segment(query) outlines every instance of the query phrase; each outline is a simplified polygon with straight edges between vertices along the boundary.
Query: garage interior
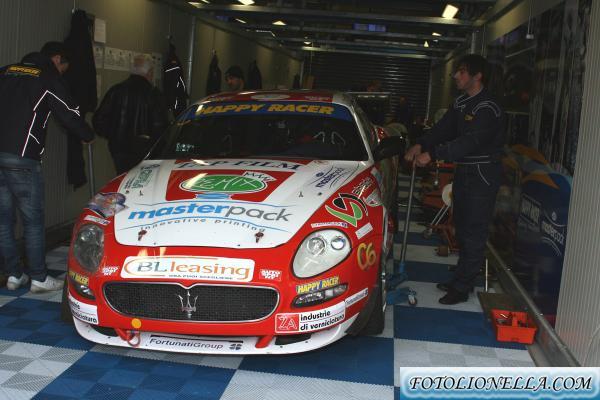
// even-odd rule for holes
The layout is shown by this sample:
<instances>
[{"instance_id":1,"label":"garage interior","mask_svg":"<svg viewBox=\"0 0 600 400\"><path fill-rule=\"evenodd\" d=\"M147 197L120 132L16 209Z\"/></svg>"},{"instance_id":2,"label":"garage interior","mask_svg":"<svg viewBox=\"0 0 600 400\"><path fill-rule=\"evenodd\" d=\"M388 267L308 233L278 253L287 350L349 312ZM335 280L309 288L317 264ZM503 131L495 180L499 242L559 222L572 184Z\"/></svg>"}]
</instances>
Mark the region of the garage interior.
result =
<instances>
[{"instance_id":1,"label":"garage interior","mask_svg":"<svg viewBox=\"0 0 600 400\"><path fill-rule=\"evenodd\" d=\"M98 99L129 74L128 57L136 53L150 54L160 66L170 43L174 45L182 64L191 102L205 98L211 61L217 59L221 71L238 64L245 71L254 62L260 71L263 89L307 88L362 92L370 82L378 81L385 104L385 122L393 122L400 109L399 97L408 99L414 116L433 122L457 95L450 77L460 56L474 52L486 56L494 69L490 86L500 91L509 115L509 145L520 172L498 201L500 205L488 247L489 281L483 272L467 302L451 306L439 305L437 283L449 281L457 255L438 256L435 249L444 244L441 235L422 236L433 215L416 206L411 216L406 252L407 280L401 284L417 291L417 305L388 303L384 333L375 336L349 337L312 352L282 356L202 356L117 348L89 343L60 318L61 293L31 294L26 287L13 291L0 287L0 399L398 399L400 367L491 367L600 366L600 326L598 257L600 216L596 211L600 190L595 182L600 169L596 161L598 114L600 34L600 3L588 0L451 0L458 12L450 18L443 17L448 1L370 1L256 0L251 4L230 0L205 0L194 2L179 0L0 0L0 65L10 64L50 40L62 40L68 35L73 9L84 10L97 27L94 33ZM76 186L68 178L67 139L62 127L50 119L43 165L46 192L47 264L51 276L64 277L72 224L93 193L116 176L105 139L98 136L92 147L93 175L86 169L90 160L86 145L79 165L87 174ZM541 174L551 178L557 191L556 204L543 209L561 230L562 240L553 242L551 255L541 250L538 259L528 253L532 243L518 244L524 216L520 195L535 197L524 184ZM488 310L506 304L529 313L539 329L532 345L497 341ZM400 221L389 269L399 262L410 179L406 169L399 181ZM544 160L544 171L528 163L539 154ZM163 78L157 73L154 83L161 88ZM536 155L523 151L523 147L533 147Z\"/></svg>"}]
</instances>

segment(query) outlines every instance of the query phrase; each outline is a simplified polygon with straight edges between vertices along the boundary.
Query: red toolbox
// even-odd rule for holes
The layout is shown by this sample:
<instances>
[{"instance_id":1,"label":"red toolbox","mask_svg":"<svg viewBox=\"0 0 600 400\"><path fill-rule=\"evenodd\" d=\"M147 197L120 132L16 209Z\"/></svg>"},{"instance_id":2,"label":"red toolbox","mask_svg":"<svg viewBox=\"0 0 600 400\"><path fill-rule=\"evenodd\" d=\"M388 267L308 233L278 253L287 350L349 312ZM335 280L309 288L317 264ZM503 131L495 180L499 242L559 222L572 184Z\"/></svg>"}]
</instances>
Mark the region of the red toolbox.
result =
<instances>
[{"instance_id":1,"label":"red toolbox","mask_svg":"<svg viewBox=\"0 0 600 400\"><path fill-rule=\"evenodd\" d=\"M532 344L537 330L537 326L526 312L491 309L492 321L496 335L497 341L508 342L516 342L526 344Z\"/></svg>"}]
</instances>

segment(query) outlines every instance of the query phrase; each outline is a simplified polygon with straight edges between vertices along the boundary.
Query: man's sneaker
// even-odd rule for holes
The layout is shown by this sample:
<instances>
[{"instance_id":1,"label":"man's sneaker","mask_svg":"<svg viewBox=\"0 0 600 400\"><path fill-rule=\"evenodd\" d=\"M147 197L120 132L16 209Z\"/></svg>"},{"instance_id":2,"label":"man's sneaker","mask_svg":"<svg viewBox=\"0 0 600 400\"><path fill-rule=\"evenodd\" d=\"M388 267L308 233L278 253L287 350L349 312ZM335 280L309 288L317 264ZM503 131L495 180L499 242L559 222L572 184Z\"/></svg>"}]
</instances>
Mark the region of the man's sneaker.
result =
<instances>
[{"instance_id":1,"label":"man's sneaker","mask_svg":"<svg viewBox=\"0 0 600 400\"><path fill-rule=\"evenodd\" d=\"M32 280L31 283L31 289L30 289L32 293L41 293L45 292L61 290L63 288L64 282L49 275L47 275L46 279L43 281Z\"/></svg>"},{"instance_id":2,"label":"man's sneaker","mask_svg":"<svg viewBox=\"0 0 600 400\"><path fill-rule=\"evenodd\" d=\"M19 279L13 276L10 276L7 281L6 286L8 290L15 290L22 286L23 286L28 283L29 278L24 272Z\"/></svg>"}]
</instances>

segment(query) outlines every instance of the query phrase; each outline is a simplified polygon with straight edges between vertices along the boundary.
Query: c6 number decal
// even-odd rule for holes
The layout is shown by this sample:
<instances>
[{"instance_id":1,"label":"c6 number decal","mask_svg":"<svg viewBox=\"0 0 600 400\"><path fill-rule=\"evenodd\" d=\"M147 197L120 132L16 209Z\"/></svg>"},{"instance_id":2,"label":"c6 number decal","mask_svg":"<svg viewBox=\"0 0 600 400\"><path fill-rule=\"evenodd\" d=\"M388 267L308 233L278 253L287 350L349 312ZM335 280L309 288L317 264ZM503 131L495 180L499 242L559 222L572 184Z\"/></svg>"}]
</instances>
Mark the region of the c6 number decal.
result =
<instances>
[{"instance_id":1,"label":"c6 number decal","mask_svg":"<svg viewBox=\"0 0 600 400\"><path fill-rule=\"evenodd\" d=\"M373 243L362 243L358 246L357 253L357 262L360 269L364 271L366 270L375 264L377 257L375 250L373 248Z\"/></svg>"}]
</instances>

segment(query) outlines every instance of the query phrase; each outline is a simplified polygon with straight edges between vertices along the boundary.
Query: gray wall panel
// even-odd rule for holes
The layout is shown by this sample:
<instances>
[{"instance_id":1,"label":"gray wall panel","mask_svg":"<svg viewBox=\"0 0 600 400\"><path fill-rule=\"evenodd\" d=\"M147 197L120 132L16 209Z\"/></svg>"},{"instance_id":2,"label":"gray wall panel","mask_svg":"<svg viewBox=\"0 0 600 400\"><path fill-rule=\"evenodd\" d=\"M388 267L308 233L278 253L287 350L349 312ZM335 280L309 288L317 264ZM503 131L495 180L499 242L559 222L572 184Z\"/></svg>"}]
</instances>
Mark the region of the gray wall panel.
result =
<instances>
[{"instance_id":1,"label":"gray wall panel","mask_svg":"<svg viewBox=\"0 0 600 400\"><path fill-rule=\"evenodd\" d=\"M295 74L300 72L301 62L281 52L262 46L254 41L232 32L222 30L208 23L198 20L196 27L196 43L194 51L194 59L192 85L192 100L198 100L206 95L206 83L209 65L214 50L219 60L219 66L222 72L222 90L227 91L224 74L228 67L237 63L242 69L246 75L250 61L256 60L258 68L261 72L263 84L263 89L272 89L282 86L290 88Z\"/></svg>"},{"instance_id":2,"label":"gray wall panel","mask_svg":"<svg viewBox=\"0 0 600 400\"><path fill-rule=\"evenodd\" d=\"M169 31L169 16L171 16L171 28L180 58L184 61L188 56L188 42L191 19L189 15L177 10L170 10L168 5L158 1L144 0L0 0L0 64L4 65L18 60L26 53L38 50L45 41L64 39L70 28L71 11L74 6L106 21L107 29L107 46L138 52L157 52L164 53L167 49L167 35ZM43 164L46 183L46 223L48 227L65 223L76 217L89 198L89 189L87 185L75 190L66 181L66 138L62 129L52 122L49 127ZM94 152L96 189L100 188L115 175L113 164L108 153L106 141L99 137L94 144ZM101 79L101 96L111 86L127 77L129 72L113 71L99 69L98 74Z\"/></svg>"},{"instance_id":3,"label":"gray wall panel","mask_svg":"<svg viewBox=\"0 0 600 400\"><path fill-rule=\"evenodd\" d=\"M569 214L569 232L567 239L557 316L556 331L583 366L600 366L600 276L600 261L597 253L600 248L600 211L598 177L600 173L600 165L597 161L597 156L600 149L600 138L597 127L600 126L600 117L597 95L600 91L600 76L597 72L600 67L600 26L597 22L600 17L600 2L592 1L591 22L585 58L586 69L577 153L577 163L575 167Z\"/></svg>"},{"instance_id":4,"label":"gray wall panel","mask_svg":"<svg viewBox=\"0 0 600 400\"><path fill-rule=\"evenodd\" d=\"M11 62L17 58L18 34L18 18L20 11L20 0L0 0L0 65L4 65Z\"/></svg>"}]
</instances>

